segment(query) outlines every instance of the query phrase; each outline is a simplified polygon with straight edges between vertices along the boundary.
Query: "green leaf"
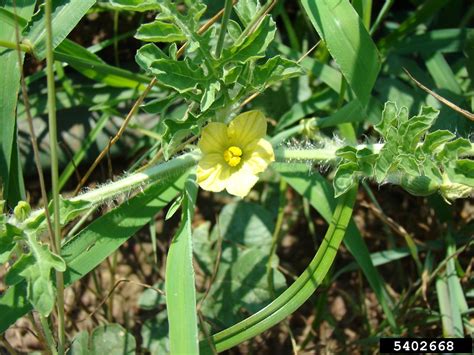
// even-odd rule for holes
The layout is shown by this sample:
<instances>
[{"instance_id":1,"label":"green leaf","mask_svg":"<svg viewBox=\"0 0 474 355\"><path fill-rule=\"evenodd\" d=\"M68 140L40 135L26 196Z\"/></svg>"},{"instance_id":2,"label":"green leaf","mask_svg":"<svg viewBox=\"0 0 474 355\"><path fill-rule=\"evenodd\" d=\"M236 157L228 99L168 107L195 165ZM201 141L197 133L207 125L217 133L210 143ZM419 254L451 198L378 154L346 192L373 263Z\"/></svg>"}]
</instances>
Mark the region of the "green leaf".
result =
<instances>
[{"instance_id":1,"label":"green leaf","mask_svg":"<svg viewBox=\"0 0 474 355\"><path fill-rule=\"evenodd\" d=\"M176 25L159 20L155 20L154 22L141 25L138 29L135 38L142 41L151 42L171 42L182 41L186 40L186 36L182 32Z\"/></svg>"},{"instance_id":2,"label":"green leaf","mask_svg":"<svg viewBox=\"0 0 474 355\"><path fill-rule=\"evenodd\" d=\"M116 250L146 224L165 206L175 197L184 184L186 174L181 177L160 181L160 183L152 186L142 193L122 205L96 220L78 234L64 244L61 255L67 263L67 268L64 274L65 286L71 285L75 281L81 278L93 269ZM21 283L7 289L0 299L0 309L2 313L0 320L0 333L4 331L20 317L28 312L31 308L26 299L26 283Z\"/></svg>"},{"instance_id":3,"label":"green leaf","mask_svg":"<svg viewBox=\"0 0 474 355\"><path fill-rule=\"evenodd\" d=\"M90 336L87 331L83 331L77 334L73 340L70 351L72 355L100 355L105 353L112 354L131 354L129 355L136 354L137 351L135 338L124 328L121 325L113 323L96 327L92 332Z\"/></svg>"},{"instance_id":4,"label":"green leaf","mask_svg":"<svg viewBox=\"0 0 474 355\"><path fill-rule=\"evenodd\" d=\"M140 296L138 301L138 305L140 309L147 310L153 310L158 309L159 306L166 304L166 298L164 294L158 292L154 289L150 288L146 288ZM153 285L153 287L159 290L164 290L164 283L165 282L161 281Z\"/></svg>"},{"instance_id":5,"label":"green leaf","mask_svg":"<svg viewBox=\"0 0 474 355\"><path fill-rule=\"evenodd\" d=\"M118 10L134 11L141 12L152 10L156 10L160 8L160 5L157 0L108 0L112 7Z\"/></svg>"},{"instance_id":6,"label":"green leaf","mask_svg":"<svg viewBox=\"0 0 474 355\"><path fill-rule=\"evenodd\" d=\"M332 187L320 174L313 173L309 176L307 166L303 164L274 164L277 170L282 176L298 193L307 198L310 203L321 215L329 223L336 204ZM374 266L370 258L369 251L355 223L351 222L348 226L347 234L344 239L344 243L359 265L376 296L392 329L397 329L394 315L391 308L392 304L391 298L386 290L384 280ZM348 195L346 193L342 198Z\"/></svg>"},{"instance_id":7,"label":"green leaf","mask_svg":"<svg viewBox=\"0 0 474 355\"><path fill-rule=\"evenodd\" d=\"M455 137L455 134L447 130L438 130L433 132L428 133L425 138L423 144L421 148L424 153L429 154L433 153L438 147L451 140Z\"/></svg>"},{"instance_id":8,"label":"green leaf","mask_svg":"<svg viewBox=\"0 0 474 355\"><path fill-rule=\"evenodd\" d=\"M218 330L224 329L242 320L242 312L253 314L266 306L272 299L272 294L268 286L267 271L267 266L269 254L268 250L253 247L242 250L237 245L232 245L223 249L218 273L213 281L212 286L201 308L206 317L212 320L211 324L215 325ZM278 270L274 270L273 277L274 287L277 295L284 291L286 284L285 277Z\"/></svg>"},{"instance_id":9,"label":"green leaf","mask_svg":"<svg viewBox=\"0 0 474 355\"><path fill-rule=\"evenodd\" d=\"M360 20L358 15L348 0L324 0L318 1L302 0L302 4L305 11L319 35L324 41L330 53L340 68L342 73L350 86L364 107L368 104L372 89L378 76L381 65L377 49L366 29Z\"/></svg>"},{"instance_id":10,"label":"green leaf","mask_svg":"<svg viewBox=\"0 0 474 355\"><path fill-rule=\"evenodd\" d=\"M237 14L241 22L246 26L250 23L261 7L259 1L255 0L240 0L234 7L235 11Z\"/></svg>"},{"instance_id":11,"label":"green leaf","mask_svg":"<svg viewBox=\"0 0 474 355\"><path fill-rule=\"evenodd\" d=\"M230 62L244 63L252 59L260 58L264 56L268 46L273 40L276 30L275 22L272 19L268 14L261 22L254 32L245 39L241 44L228 48L223 51L223 57L221 61L221 65Z\"/></svg>"},{"instance_id":12,"label":"green leaf","mask_svg":"<svg viewBox=\"0 0 474 355\"><path fill-rule=\"evenodd\" d=\"M198 337L195 284L192 251L192 234L191 227L194 211L194 207L198 188L195 182L195 175L193 174L187 180L185 186L185 196L183 202L183 209L180 227L174 237L168 253L166 268L166 299L169 328L170 352L177 354L196 354L199 352L198 347Z\"/></svg>"},{"instance_id":13,"label":"green leaf","mask_svg":"<svg viewBox=\"0 0 474 355\"><path fill-rule=\"evenodd\" d=\"M158 313L154 318L146 320L142 327L141 332L142 339L143 341L142 346L147 349L153 354L170 354L170 350L168 334L169 333L168 320L166 310L165 310Z\"/></svg>"},{"instance_id":14,"label":"green leaf","mask_svg":"<svg viewBox=\"0 0 474 355\"><path fill-rule=\"evenodd\" d=\"M67 36L74 28L91 6L95 4L96 0L53 0L52 17L53 48L56 48ZM25 30L23 34L26 40L32 44L33 48L33 52L38 59L44 59L46 55L46 21L45 23L44 4L34 16L31 23Z\"/></svg>"},{"instance_id":15,"label":"green leaf","mask_svg":"<svg viewBox=\"0 0 474 355\"><path fill-rule=\"evenodd\" d=\"M150 70L156 77L159 83L177 90L180 94L195 89L199 84L204 85L208 80L202 69L192 64L192 63L188 58L183 61L177 61L166 59L159 59L151 63Z\"/></svg>"},{"instance_id":16,"label":"green leaf","mask_svg":"<svg viewBox=\"0 0 474 355\"><path fill-rule=\"evenodd\" d=\"M12 285L18 284L23 278L27 283L27 298L36 310L44 316L48 316L54 308L56 292L51 275L52 268L62 272L66 270L66 264L62 258L52 253L46 245L41 245L36 239L36 234L30 231L26 232L28 245L30 249L31 253L22 255L18 261L11 267L6 277L6 281Z\"/></svg>"},{"instance_id":17,"label":"green leaf","mask_svg":"<svg viewBox=\"0 0 474 355\"><path fill-rule=\"evenodd\" d=\"M17 140L16 112L20 82L20 73L19 69L22 65L18 65L18 53L13 50L9 50L1 49L0 54L0 81L2 84L0 86L0 182L3 186L3 195L2 199L6 200L8 205L15 206L19 200L24 199L23 175L19 164ZM28 21L33 13L35 5L35 1L31 0L17 0L16 4L17 10L17 15ZM1 37L5 40L12 43L16 43L16 39L15 28L3 21L0 21L0 29ZM8 4L4 2L3 10L13 13L13 2L9 0ZM21 53L22 62L25 54Z\"/></svg>"},{"instance_id":18,"label":"green leaf","mask_svg":"<svg viewBox=\"0 0 474 355\"><path fill-rule=\"evenodd\" d=\"M296 62L283 58L280 56L275 56L262 65L258 65L254 70L251 85L260 90L261 90L277 82L300 76L304 74L304 72L300 66Z\"/></svg>"},{"instance_id":19,"label":"green leaf","mask_svg":"<svg viewBox=\"0 0 474 355\"><path fill-rule=\"evenodd\" d=\"M336 255L340 243L344 235L352 213L352 207L355 200L355 190L342 198L335 210L332 222L326 234L324 243L322 243L315 256L308 267L292 285L269 305L255 314L229 328L214 335L210 338L202 340L200 344L200 352L206 354L212 353L210 342L218 353L234 346L259 334L280 322L297 309L311 296L324 279Z\"/></svg>"},{"instance_id":20,"label":"green leaf","mask_svg":"<svg viewBox=\"0 0 474 355\"><path fill-rule=\"evenodd\" d=\"M93 80L115 87L127 87L131 88L144 87L144 84L148 84L150 80L145 76L127 71L107 64L99 57L78 44L66 39L55 49L55 58L60 61L66 62L83 75Z\"/></svg>"},{"instance_id":21,"label":"green leaf","mask_svg":"<svg viewBox=\"0 0 474 355\"><path fill-rule=\"evenodd\" d=\"M201 112L208 110L211 105L215 102L217 94L218 94L221 88L221 85L219 81L217 81L209 84L209 86L205 88L204 94L203 94L201 99L200 106Z\"/></svg>"},{"instance_id":22,"label":"green leaf","mask_svg":"<svg viewBox=\"0 0 474 355\"><path fill-rule=\"evenodd\" d=\"M167 55L158 47L154 44L149 43L143 46L138 50L136 54L135 59L142 69L148 72L150 67L153 62L159 59L169 59Z\"/></svg>"},{"instance_id":23,"label":"green leaf","mask_svg":"<svg viewBox=\"0 0 474 355\"><path fill-rule=\"evenodd\" d=\"M333 186L335 191L335 196L336 198L347 192L349 190L357 183L357 177L356 173L358 169L358 164L349 162L349 163L340 164L337 169L333 182Z\"/></svg>"}]
</instances>

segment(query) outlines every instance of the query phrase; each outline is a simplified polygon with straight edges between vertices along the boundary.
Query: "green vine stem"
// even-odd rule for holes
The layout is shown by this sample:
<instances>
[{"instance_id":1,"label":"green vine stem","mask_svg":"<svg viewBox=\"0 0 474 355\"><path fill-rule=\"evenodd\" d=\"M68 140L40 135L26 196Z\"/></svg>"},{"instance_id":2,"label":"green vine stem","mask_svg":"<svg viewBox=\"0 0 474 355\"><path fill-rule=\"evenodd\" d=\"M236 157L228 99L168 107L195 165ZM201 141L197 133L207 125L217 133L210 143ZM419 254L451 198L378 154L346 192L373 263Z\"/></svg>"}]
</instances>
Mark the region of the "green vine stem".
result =
<instances>
[{"instance_id":1,"label":"green vine stem","mask_svg":"<svg viewBox=\"0 0 474 355\"><path fill-rule=\"evenodd\" d=\"M351 218L357 192L357 186L350 190L339 199L338 204L333 215L332 221L322 242L315 256L310 264L295 282L275 300L263 309L257 313L229 328L214 335L209 339L201 340L200 347L201 353L206 354L212 353L211 348L214 346L218 353L232 347L259 334L280 322L297 309L311 296L324 279L332 264Z\"/></svg>"}]
</instances>

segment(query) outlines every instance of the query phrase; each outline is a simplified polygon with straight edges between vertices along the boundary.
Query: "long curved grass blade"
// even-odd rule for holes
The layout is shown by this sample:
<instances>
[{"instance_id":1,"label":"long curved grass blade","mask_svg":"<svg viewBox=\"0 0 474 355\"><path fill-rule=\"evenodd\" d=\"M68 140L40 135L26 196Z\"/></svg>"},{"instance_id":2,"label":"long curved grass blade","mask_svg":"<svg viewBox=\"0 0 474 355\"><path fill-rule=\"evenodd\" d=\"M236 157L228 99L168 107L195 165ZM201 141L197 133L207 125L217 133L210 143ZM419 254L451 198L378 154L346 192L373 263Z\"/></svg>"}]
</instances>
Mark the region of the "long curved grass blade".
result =
<instances>
[{"instance_id":1,"label":"long curved grass blade","mask_svg":"<svg viewBox=\"0 0 474 355\"><path fill-rule=\"evenodd\" d=\"M22 199L23 191L23 184L22 173L18 163L18 150L16 140L17 131L15 114L18 100L18 95L20 84L20 69L23 65L18 63L18 53L14 50L9 50L2 48L0 51L0 123L0 186L3 186L3 199L7 200L9 205L15 205L18 200ZM17 16L25 19L29 19L34 11L35 1L31 0L16 0L16 10ZM16 43L15 27L8 22L0 21L0 28L1 38L12 43ZM10 14L14 14L13 1L0 1L4 12Z\"/></svg>"},{"instance_id":2,"label":"long curved grass blade","mask_svg":"<svg viewBox=\"0 0 474 355\"><path fill-rule=\"evenodd\" d=\"M200 349L202 353L211 353L211 343L219 353L234 346L259 334L282 321L286 317L297 309L311 296L324 279L333 262L340 244L346 232L347 227L351 219L354 204L357 191L356 186L339 199L329 227L325 236L315 256L309 265L296 281L284 292L270 304L259 312L229 328L214 335L211 338L202 340L200 344Z\"/></svg>"},{"instance_id":3,"label":"long curved grass blade","mask_svg":"<svg viewBox=\"0 0 474 355\"><path fill-rule=\"evenodd\" d=\"M325 42L328 49L332 56L338 64L345 78L357 97L364 107L368 104L372 89L378 76L381 64L378 52L376 47L364 25L360 20L358 15L348 0L322 0L318 1L302 0L301 2L303 7L319 35Z\"/></svg>"},{"instance_id":4,"label":"long curved grass blade","mask_svg":"<svg viewBox=\"0 0 474 355\"><path fill-rule=\"evenodd\" d=\"M336 203L332 186L319 174L313 173L309 176L306 164L292 164L291 167L282 164L277 166L277 170L286 181L299 193L308 199L310 203L321 215L328 223L331 219L332 213L335 207ZM389 323L393 329L397 329L395 318L391 309L392 301L384 285L384 281L371 260L369 251L356 225L352 221L348 227L348 234L344 240L344 244L354 257L359 265L378 299Z\"/></svg>"},{"instance_id":5,"label":"long curved grass blade","mask_svg":"<svg viewBox=\"0 0 474 355\"><path fill-rule=\"evenodd\" d=\"M186 176L186 174L172 182L162 182L151 187L141 194L96 220L74 237L65 243L62 248L62 256L67 264L67 268L64 274L64 281L66 286L71 284L85 275L98 265L118 248L141 228L148 223L150 219L172 200L183 187ZM3 332L19 318L32 309L26 298L26 283L20 283L9 288L0 299L0 333Z\"/></svg>"},{"instance_id":6,"label":"long curved grass blade","mask_svg":"<svg viewBox=\"0 0 474 355\"><path fill-rule=\"evenodd\" d=\"M196 304L195 281L193 264L192 241L192 232L191 227L197 191L197 186L195 183L195 176L193 173L189 178L185 185L185 193L182 206L182 215L181 224L173 240L168 253L166 268L166 299L169 329L170 352L173 354L199 354Z\"/></svg>"},{"instance_id":7,"label":"long curved grass blade","mask_svg":"<svg viewBox=\"0 0 474 355\"><path fill-rule=\"evenodd\" d=\"M96 0L57 0L53 1L52 18L53 48L56 48L66 37L70 33ZM44 59L46 55L46 30L44 11L44 6L41 6L39 11L34 16L30 25L26 29L24 33L25 38L32 46L33 52L38 59Z\"/></svg>"}]
</instances>

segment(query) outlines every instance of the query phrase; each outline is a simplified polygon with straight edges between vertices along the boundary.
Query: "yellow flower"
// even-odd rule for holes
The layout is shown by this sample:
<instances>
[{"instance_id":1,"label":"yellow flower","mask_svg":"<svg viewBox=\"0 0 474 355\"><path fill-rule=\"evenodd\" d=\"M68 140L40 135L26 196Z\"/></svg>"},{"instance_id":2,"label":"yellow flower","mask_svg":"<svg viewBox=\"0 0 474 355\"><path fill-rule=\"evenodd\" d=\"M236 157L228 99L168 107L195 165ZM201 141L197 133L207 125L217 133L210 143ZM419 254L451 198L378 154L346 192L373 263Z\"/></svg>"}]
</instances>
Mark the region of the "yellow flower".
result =
<instances>
[{"instance_id":1,"label":"yellow flower","mask_svg":"<svg viewBox=\"0 0 474 355\"><path fill-rule=\"evenodd\" d=\"M262 112L258 111L249 111L239 115L228 125L214 122L210 123L203 129L201 139L198 145L202 153L202 157L198 164L197 175L197 181L202 189L217 192L226 189L230 194L242 197L246 196L258 180L258 174L264 171L271 162L275 160L272 144L264 139L267 127L266 120Z\"/></svg>"}]
</instances>

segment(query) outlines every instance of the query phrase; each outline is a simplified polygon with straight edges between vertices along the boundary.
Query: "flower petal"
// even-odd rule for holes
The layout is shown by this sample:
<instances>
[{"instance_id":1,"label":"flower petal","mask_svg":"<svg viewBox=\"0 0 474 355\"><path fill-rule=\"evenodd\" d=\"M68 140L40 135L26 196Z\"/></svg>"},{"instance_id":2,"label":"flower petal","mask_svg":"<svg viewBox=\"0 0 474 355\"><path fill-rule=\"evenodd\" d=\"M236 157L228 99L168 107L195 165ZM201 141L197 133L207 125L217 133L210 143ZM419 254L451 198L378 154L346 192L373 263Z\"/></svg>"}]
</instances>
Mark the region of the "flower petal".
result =
<instances>
[{"instance_id":1,"label":"flower petal","mask_svg":"<svg viewBox=\"0 0 474 355\"><path fill-rule=\"evenodd\" d=\"M197 181L200 187L205 190L210 191L217 192L222 191L226 187L227 181L231 173L231 170L228 166L223 159L222 155L218 153L212 153L204 156L199 162L197 169Z\"/></svg>"},{"instance_id":2,"label":"flower petal","mask_svg":"<svg viewBox=\"0 0 474 355\"><path fill-rule=\"evenodd\" d=\"M260 139L252 144L250 150L248 154L251 154L245 159L244 163L253 174L257 174L265 171L268 166L271 162L275 161L274 151L272 145L266 139Z\"/></svg>"},{"instance_id":3,"label":"flower petal","mask_svg":"<svg viewBox=\"0 0 474 355\"><path fill-rule=\"evenodd\" d=\"M224 123L212 122L203 128L201 138L198 144L198 146L204 154L213 153L218 153L222 154L228 145L227 127Z\"/></svg>"},{"instance_id":4,"label":"flower petal","mask_svg":"<svg viewBox=\"0 0 474 355\"><path fill-rule=\"evenodd\" d=\"M237 116L229 125L227 133L232 144L243 148L255 140L265 137L267 128L266 120L264 114L260 111L255 110L243 113Z\"/></svg>"},{"instance_id":5,"label":"flower petal","mask_svg":"<svg viewBox=\"0 0 474 355\"><path fill-rule=\"evenodd\" d=\"M250 191L252 187L258 182L258 177L248 170L243 167L242 168L230 176L227 181L226 191L230 194L241 197L245 197Z\"/></svg>"}]
</instances>

